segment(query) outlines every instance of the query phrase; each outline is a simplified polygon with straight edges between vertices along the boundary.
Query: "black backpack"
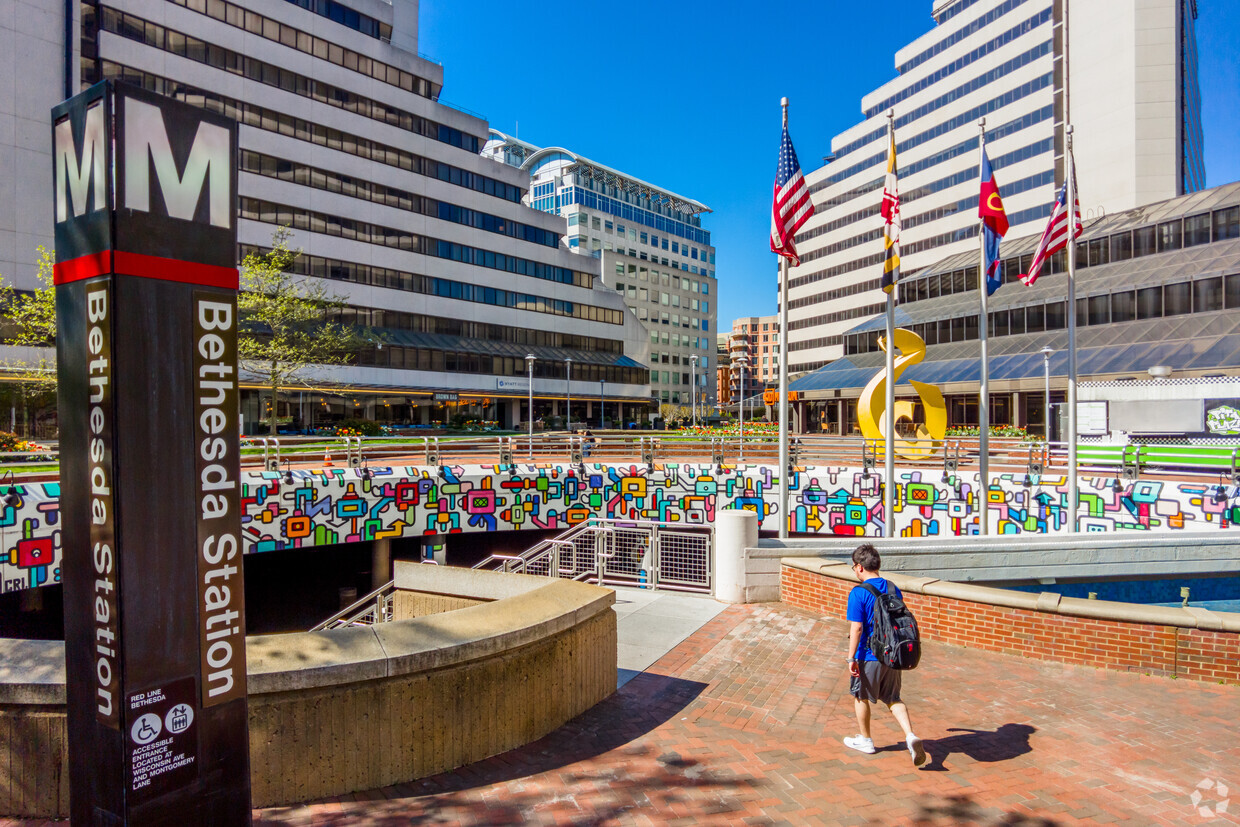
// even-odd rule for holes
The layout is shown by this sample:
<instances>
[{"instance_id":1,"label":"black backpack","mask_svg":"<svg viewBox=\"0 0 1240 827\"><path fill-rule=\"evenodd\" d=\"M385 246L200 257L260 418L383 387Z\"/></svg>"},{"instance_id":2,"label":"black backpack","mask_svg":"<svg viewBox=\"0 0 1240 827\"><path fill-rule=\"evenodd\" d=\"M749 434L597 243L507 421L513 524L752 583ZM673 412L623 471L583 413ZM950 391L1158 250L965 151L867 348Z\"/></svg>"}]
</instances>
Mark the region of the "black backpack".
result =
<instances>
[{"instance_id":1,"label":"black backpack","mask_svg":"<svg viewBox=\"0 0 1240 827\"><path fill-rule=\"evenodd\" d=\"M915 618L901 598L891 593L884 594L868 583L863 583L859 585L872 593L876 599L873 612L872 631L867 644L880 663L897 670L912 670L918 665L921 655L919 632Z\"/></svg>"}]
</instances>

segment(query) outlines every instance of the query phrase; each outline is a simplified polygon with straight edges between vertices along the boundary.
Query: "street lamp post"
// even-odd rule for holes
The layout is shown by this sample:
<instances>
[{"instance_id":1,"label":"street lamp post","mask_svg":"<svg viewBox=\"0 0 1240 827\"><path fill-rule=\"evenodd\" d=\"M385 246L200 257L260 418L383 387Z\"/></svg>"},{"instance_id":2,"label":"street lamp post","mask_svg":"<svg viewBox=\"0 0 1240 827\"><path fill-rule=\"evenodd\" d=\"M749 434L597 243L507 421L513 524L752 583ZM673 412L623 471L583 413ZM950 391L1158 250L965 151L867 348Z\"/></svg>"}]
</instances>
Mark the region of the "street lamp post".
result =
<instances>
[{"instance_id":1,"label":"street lamp post","mask_svg":"<svg viewBox=\"0 0 1240 827\"><path fill-rule=\"evenodd\" d=\"M699 356L695 354L690 356L691 370L691 391L692 419L693 425L696 429L697 423L696 383L696 366L699 360Z\"/></svg>"},{"instance_id":2,"label":"street lamp post","mask_svg":"<svg viewBox=\"0 0 1240 827\"><path fill-rule=\"evenodd\" d=\"M533 461L533 423L534 419L533 402L533 369L535 358L531 353L525 357L527 363L528 381L529 385L528 390L528 422L529 444L529 459Z\"/></svg>"},{"instance_id":3,"label":"street lamp post","mask_svg":"<svg viewBox=\"0 0 1240 827\"><path fill-rule=\"evenodd\" d=\"M737 367L739 383L738 406L739 430L739 459L743 462L744 438L744 403L745 399L744 388L745 369L748 364L748 356L741 354L734 357L733 362Z\"/></svg>"},{"instance_id":4,"label":"street lamp post","mask_svg":"<svg viewBox=\"0 0 1240 827\"><path fill-rule=\"evenodd\" d=\"M566 406L567 408L565 426L567 431L571 431L571 370L572 358L565 358L566 370L566 395L567 399Z\"/></svg>"},{"instance_id":5,"label":"street lamp post","mask_svg":"<svg viewBox=\"0 0 1240 827\"><path fill-rule=\"evenodd\" d=\"M600 430L605 427L604 390L605 392L605 379L600 378L600 396L599 400L600 402L599 425Z\"/></svg>"},{"instance_id":6,"label":"street lamp post","mask_svg":"<svg viewBox=\"0 0 1240 827\"><path fill-rule=\"evenodd\" d=\"M1051 420L1050 381L1049 358L1051 354L1055 352L1050 346L1044 346L1040 351L1044 358L1044 428L1046 440L1049 446L1051 432Z\"/></svg>"}]
</instances>

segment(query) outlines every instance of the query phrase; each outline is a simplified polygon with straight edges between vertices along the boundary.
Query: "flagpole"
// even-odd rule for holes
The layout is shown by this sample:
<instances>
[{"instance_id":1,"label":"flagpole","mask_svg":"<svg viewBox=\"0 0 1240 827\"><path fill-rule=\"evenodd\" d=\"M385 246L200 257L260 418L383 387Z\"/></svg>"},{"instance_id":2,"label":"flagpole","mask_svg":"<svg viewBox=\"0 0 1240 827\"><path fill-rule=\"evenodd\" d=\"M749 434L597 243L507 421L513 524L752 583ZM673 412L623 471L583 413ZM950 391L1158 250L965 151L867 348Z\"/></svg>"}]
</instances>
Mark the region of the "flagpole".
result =
<instances>
[{"instance_id":1,"label":"flagpole","mask_svg":"<svg viewBox=\"0 0 1240 827\"><path fill-rule=\"evenodd\" d=\"M788 421L788 365L787 361L788 299L788 258L780 255L779 314L779 392L778 411L779 423L778 440L779 444L778 453L780 486L778 539L786 539L788 534L791 474L789 464ZM781 100L783 130L788 130L788 98L784 96Z\"/></svg>"},{"instance_id":2,"label":"flagpole","mask_svg":"<svg viewBox=\"0 0 1240 827\"><path fill-rule=\"evenodd\" d=\"M982 537L988 535L989 448L989 390L988 347L988 302L986 240L983 219L979 217L978 233L979 253L978 285L980 300L979 335L980 351L980 386L978 404L979 430L979 485L977 505L979 512L979 532ZM978 120L979 136L979 182L982 174L982 159L985 149L985 117Z\"/></svg>"},{"instance_id":3,"label":"flagpole","mask_svg":"<svg viewBox=\"0 0 1240 827\"><path fill-rule=\"evenodd\" d=\"M1069 3L1065 0L1063 10L1063 82L1065 137L1065 152L1067 231L1067 253L1068 379L1066 396L1068 419L1069 531L1076 534L1078 528L1079 494L1077 458L1077 380L1075 271L1076 247L1076 184L1072 150L1073 128L1071 124L1069 58L1070 52L1069 29Z\"/></svg>"},{"instance_id":4,"label":"flagpole","mask_svg":"<svg viewBox=\"0 0 1240 827\"><path fill-rule=\"evenodd\" d=\"M885 394L884 482L883 497L884 537L894 537L894 476L895 405L894 336L895 323L894 316L896 286L894 282L886 296L886 348L885 369L886 373ZM894 146L894 109L887 111L889 147Z\"/></svg>"},{"instance_id":5,"label":"flagpole","mask_svg":"<svg viewBox=\"0 0 1240 827\"><path fill-rule=\"evenodd\" d=\"M1072 152L1073 126L1068 123L1065 128L1067 191L1067 255L1068 381L1066 399L1068 410L1068 470L1069 480L1068 503L1070 524L1068 529L1075 534L1078 529L1079 493L1077 467L1077 375L1075 266L1076 252L1076 188L1073 156Z\"/></svg>"}]
</instances>

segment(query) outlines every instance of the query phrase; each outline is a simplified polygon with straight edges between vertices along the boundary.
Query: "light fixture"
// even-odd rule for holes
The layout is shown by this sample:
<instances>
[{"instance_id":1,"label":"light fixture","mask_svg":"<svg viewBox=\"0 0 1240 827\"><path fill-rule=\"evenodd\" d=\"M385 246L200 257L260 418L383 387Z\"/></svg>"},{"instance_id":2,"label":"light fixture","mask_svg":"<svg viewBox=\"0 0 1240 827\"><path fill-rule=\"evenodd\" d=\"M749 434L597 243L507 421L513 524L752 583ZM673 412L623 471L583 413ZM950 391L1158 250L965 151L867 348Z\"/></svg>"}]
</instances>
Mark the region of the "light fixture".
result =
<instances>
[{"instance_id":1,"label":"light fixture","mask_svg":"<svg viewBox=\"0 0 1240 827\"><path fill-rule=\"evenodd\" d=\"M1031 476L1027 473L1023 479L1022 485L1027 488L1032 486L1033 482Z\"/></svg>"},{"instance_id":2,"label":"light fixture","mask_svg":"<svg viewBox=\"0 0 1240 827\"><path fill-rule=\"evenodd\" d=\"M10 468L0 479L0 481L7 477L9 481L9 487L3 498L4 506L11 507L16 507L20 501L20 497L16 489L14 473Z\"/></svg>"},{"instance_id":3,"label":"light fixture","mask_svg":"<svg viewBox=\"0 0 1240 827\"><path fill-rule=\"evenodd\" d=\"M1117 494L1122 492L1123 488L1122 484L1118 476L1113 481L1112 486L1112 490Z\"/></svg>"},{"instance_id":4,"label":"light fixture","mask_svg":"<svg viewBox=\"0 0 1240 827\"><path fill-rule=\"evenodd\" d=\"M1217 504L1225 503L1228 498L1226 490L1222 485L1217 485L1213 495L1213 502ZM6 497L6 503L7 501L7 495Z\"/></svg>"}]
</instances>

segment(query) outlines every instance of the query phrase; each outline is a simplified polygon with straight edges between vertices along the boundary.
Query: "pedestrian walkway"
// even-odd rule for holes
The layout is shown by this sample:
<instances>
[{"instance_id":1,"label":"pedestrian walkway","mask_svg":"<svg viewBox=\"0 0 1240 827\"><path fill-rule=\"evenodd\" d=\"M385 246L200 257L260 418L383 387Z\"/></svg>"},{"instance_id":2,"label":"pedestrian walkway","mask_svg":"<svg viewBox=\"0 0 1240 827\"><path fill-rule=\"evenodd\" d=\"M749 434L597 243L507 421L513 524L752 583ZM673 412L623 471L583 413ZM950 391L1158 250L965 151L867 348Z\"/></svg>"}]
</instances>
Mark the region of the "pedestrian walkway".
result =
<instances>
[{"instance_id":1,"label":"pedestrian walkway","mask_svg":"<svg viewBox=\"0 0 1240 827\"><path fill-rule=\"evenodd\" d=\"M647 669L725 609L727 604L720 603L706 596L672 591L658 591L628 588L616 589L615 610L617 614L618 654L618 688Z\"/></svg>"},{"instance_id":2,"label":"pedestrian walkway","mask_svg":"<svg viewBox=\"0 0 1240 827\"><path fill-rule=\"evenodd\" d=\"M851 752L839 742L855 728L845 672L846 623L775 604L726 607L601 704L539 741L481 762L417 782L313 804L255 812L256 825L631 824L1049 825L1122 822L1171 825L1233 823L1240 812L1240 689L1053 664L928 642L921 668L907 676L904 695L933 761L916 771L887 712L875 715L876 756ZM672 617L660 594L629 597L618 608L629 616L624 637L640 641L640 631ZM1226 796L1236 798L1235 813L1227 812Z\"/></svg>"}]
</instances>

